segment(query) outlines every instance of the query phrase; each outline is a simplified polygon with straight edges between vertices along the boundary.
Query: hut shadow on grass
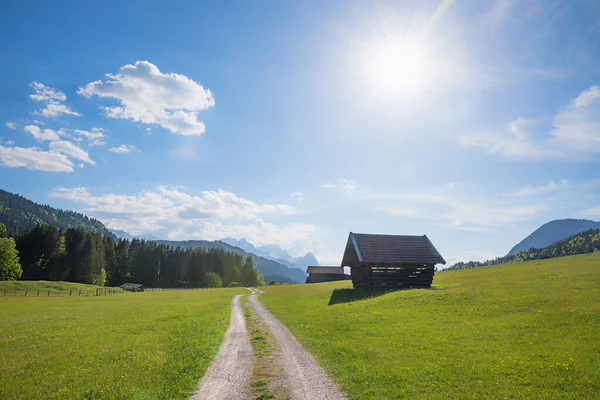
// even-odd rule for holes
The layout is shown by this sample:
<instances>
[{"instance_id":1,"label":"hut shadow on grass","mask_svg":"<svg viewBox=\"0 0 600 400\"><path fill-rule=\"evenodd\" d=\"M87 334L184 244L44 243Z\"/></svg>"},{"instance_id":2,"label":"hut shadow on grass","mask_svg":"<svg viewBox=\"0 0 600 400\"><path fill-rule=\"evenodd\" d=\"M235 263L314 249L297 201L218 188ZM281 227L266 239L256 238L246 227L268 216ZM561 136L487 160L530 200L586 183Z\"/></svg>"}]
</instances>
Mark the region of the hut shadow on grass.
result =
<instances>
[{"instance_id":1,"label":"hut shadow on grass","mask_svg":"<svg viewBox=\"0 0 600 400\"><path fill-rule=\"evenodd\" d=\"M335 289L332 293L328 305L333 305L341 303L348 303L378 297L390 293L414 289L436 290L448 285L433 285L430 287L416 287L394 288L387 289L367 288L351 288Z\"/></svg>"},{"instance_id":2,"label":"hut shadow on grass","mask_svg":"<svg viewBox=\"0 0 600 400\"><path fill-rule=\"evenodd\" d=\"M332 293L328 305L333 305L335 304L352 302L378 297L386 294L401 290L407 290L405 289L384 289L362 288L345 288L341 289L335 289Z\"/></svg>"}]
</instances>

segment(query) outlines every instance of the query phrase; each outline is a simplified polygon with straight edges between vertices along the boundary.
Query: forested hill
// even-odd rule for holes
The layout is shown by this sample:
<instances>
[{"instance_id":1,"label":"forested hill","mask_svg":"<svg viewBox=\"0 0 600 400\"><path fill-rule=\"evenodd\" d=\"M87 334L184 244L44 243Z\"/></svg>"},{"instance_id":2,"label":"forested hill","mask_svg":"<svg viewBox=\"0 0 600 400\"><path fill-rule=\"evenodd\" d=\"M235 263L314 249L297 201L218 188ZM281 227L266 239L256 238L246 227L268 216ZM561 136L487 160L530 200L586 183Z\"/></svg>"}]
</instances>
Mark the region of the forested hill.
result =
<instances>
[{"instance_id":1,"label":"forested hill","mask_svg":"<svg viewBox=\"0 0 600 400\"><path fill-rule=\"evenodd\" d=\"M544 248L556 242L572 236L573 235L587 231L591 229L600 229L600 222L582 219L562 219L548 222L540 227L526 238L512 248L508 254L511 257L521 250L528 250L532 248Z\"/></svg>"},{"instance_id":2,"label":"forested hill","mask_svg":"<svg viewBox=\"0 0 600 400\"><path fill-rule=\"evenodd\" d=\"M306 279L306 273L302 270L298 268L290 268L278 262L248 252L240 248L221 241L192 240L188 241L170 241L158 240L155 242L174 247L180 247L184 249L196 248L213 249L223 250L229 252L240 255L244 258L251 256L254 265L263 276L267 282L272 279L278 282L297 283L304 283ZM282 277L288 278L284 281Z\"/></svg>"},{"instance_id":3,"label":"forested hill","mask_svg":"<svg viewBox=\"0 0 600 400\"><path fill-rule=\"evenodd\" d=\"M109 234L107 228L99 221L74 211L65 211L48 206L38 204L21 196L0 189L0 221L6 225L7 231L11 236L34 228L39 224L51 225L63 228L83 228L87 231L105 234Z\"/></svg>"},{"instance_id":4,"label":"forested hill","mask_svg":"<svg viewBox=\"0 0 600 400\"><path fill-rule=\"evenodd\" d=\"M517 262L580 254L596 252L600 251L600 229L592 229L556 242L544 248L531 248L527 250L520 250L514 255L509 255L482 262L473 261L457 263L446 269L452 270L494 265L512 262Z\"/></svg>"}]
</instances>

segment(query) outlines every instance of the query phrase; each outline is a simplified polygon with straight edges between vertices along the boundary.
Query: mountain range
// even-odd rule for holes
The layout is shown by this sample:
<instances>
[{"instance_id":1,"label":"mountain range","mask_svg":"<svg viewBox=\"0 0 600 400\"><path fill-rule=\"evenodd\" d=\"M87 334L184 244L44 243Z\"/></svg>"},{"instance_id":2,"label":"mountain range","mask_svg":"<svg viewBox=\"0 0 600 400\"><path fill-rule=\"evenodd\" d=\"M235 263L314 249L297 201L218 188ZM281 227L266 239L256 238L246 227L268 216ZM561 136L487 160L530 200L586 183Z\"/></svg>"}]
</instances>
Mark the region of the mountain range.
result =
<instances>
[{"instance_id":1,"label":"mountain range","mask_svg":"<svg viewBox=\"0 0 600 400\"><path fill-rule=\"evenodd\" d=\"M600 222L582 219L561 219L551 221L543 225L536 230L512 248L508 254L510 256L515 255L518 251L522 250L526 251L532 248L544 248L556 242L567 238L573 235L593 229L600 229Z\"/></svg>"},{"instance_id":2,"label":"mountain range","mask_svg":"<svg viewBox=\"0 0 600 400\"><path fill-rule=\"evenodd\" d=\"M248 252L261 256L268 259L276 261L291 268L298 268L306 271L308 266L318 266L319 264L313 254L309 252L300 257L291 257L288 252L276 244L271 244L260 246L255 246L247 240L245 238L239 239L229 237L227 238L221 239L221 241L236 247L243 249Z\"/></svg>"}]
</instances>

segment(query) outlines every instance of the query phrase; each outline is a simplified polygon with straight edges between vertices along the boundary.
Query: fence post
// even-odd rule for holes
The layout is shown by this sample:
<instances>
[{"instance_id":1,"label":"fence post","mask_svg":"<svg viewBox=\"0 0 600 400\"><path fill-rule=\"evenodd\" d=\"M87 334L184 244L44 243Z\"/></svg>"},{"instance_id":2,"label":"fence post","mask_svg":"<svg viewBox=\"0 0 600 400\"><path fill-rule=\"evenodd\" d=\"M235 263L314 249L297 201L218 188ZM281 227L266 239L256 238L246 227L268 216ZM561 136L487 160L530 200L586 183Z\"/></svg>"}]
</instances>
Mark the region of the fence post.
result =
<instances>
[{"instance_id":1,"label":"fence post","mask_svg":"<svg viewBox=\"0 0 600 400\"><path fill-rule=\"evenodd\" d=\"M48 290L48 298L50 295L50 290Z\"/></svg>"},{"instance_id":2,"label":"fence post","mask_svg":"<svg viewBox=\"0 0 600 400\"><path fill-rule=\"evenodd\" d=\"M72 296L72 289L70 289L69 294L69 296Z\"/></svg>"},{"instance_id":3,"label":"fence post","mask_svg":"<svg viewBox=\"0 0 600 400\"><path fill-rule=\"evenodd\" d=\"M58 289L58 296L60 296L60 289Z\"/></svg>"},{"instance_id":4,"label":"fence post","mask_svg":"<svg viewBox=\"0 0 600 400\"><path fill-rule=\"evenodd\" d=\"M81 288L79 291L79 295L77 296L81 296Z\"/></svg>"},{"instance_id":5,"label":"fence post","mask_svg":"<svg viewBox=\"0 0 600 400\"><path fill-rule=\"evenodd\" d=\"M28 287L27 289L26 287L24 296L27 296L28 291Z\"/></svg>"},{"instance_id":6,"label":"fence post","mask_svg":"<svg viewBox=\"0 0 600 400\"><path fill-rule=\"evenodd\" d=\"M37 295L39 298L39 289L37 289Z\"/></svg>"}]
</instances>

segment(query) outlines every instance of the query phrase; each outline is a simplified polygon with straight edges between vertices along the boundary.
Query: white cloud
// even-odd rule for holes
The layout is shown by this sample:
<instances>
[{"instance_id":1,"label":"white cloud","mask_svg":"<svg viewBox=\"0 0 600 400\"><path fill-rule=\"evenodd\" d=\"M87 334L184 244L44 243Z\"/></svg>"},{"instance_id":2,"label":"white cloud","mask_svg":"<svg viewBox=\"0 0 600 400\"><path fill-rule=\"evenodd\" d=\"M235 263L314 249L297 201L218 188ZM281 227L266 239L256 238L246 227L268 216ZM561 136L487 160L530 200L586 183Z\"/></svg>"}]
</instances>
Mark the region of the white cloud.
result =
<instances>
[{"instance_id":1,"label":"white cloud","mask_svg":"<svg viewBox=\"0 0 600 400\"><path fill-rule=\"evenodd\" d=\"M119 194L108 194L94 197L87 188L55 188L50 192L50 196L69 200L85 205L83 212L101 220L113 229L122 229L134 234L154 233L159 232L160 236L172 239L189 239L193 238L214 240L229 236L236 237L244 237L258 245L273 243L278 243L284 246L290 246L294 243L310 240L317 227L306 224L293 223L280 226L263 219L271 215L285 216L297 212L293 206L278 204L260 204L223 190L213 191L204 191L198 196L190 195L180 188L160 186L155 190L142 192L136 196L130 196Z\"/></svg>"},{"instance_id":2,"label":"white cloud","mask_svg":"<svg viewBox=\"0 0 600 400\"><path fill-rule=\"evenodd\" d=\"M295 193L291 193L291 197L296 200L296 201L300 203L303 202L304 197L303 193L299 192L293 192Z\"/></svg>"},{"instance_id":3,"label":"white cloud","mask_svg":"<svg viewBox=\"0 0 600 400\"><path fill-rule=\"evenodd\" d=\"M535 119L519 118L509 123L507 127L499 132L487 132L476 134L470 134L459 137L459 142L466 146L480 147L491 153L498 153L509 157L539 159L555 158L570 159L591 159L600 153L600 86L593 86L583 91L553 117L550 129L545 130L540 127L545 120Z\"/></svg>"},{"instance_id":4,"label":"white cloud","mask_svg":"<svg viewBox=\"0 0 600 400\"><path fill-rule=\"evenodd\" d=\"M34 148L6 147L0 145L0 163L6 167L23 167L32 170L59 172L73 172L73 164L65 155L54 151L45 151Z\"/></svg>"},{"instance_id":5,"label":"white cloud","mask_svg":"<svg viewBox=\"0 0 600 400\"><path fill-rule=\"evenodd\" d=\"M68 141L62 140L57 140L55 141L51 141L49 145L50 149L61 153L81 161L94 165L96 164L89 156L87 152L74 144Z\"/></svg>"},{"instance_id":6,"label":"white cloud","mask_svg":"<svg viewBox=\"0 0 600 400\"><path fill-rule=\"evenodd\" d=\"M128 145L122 144L122 145L115 147L110 148L109 151L115 153L120 153L124 154L125 153L129 153L133 151L136 151L136 147L133 145Z\"/></svg>"},{"instance_id":7,"label":"white cloud","mask_svg":"<svg viewBox=\"0 0 600 400\"><path fill-rule=\"evenodd\" d=\"M60 136L64 135L64 131L61 130L57 131L50 129L41 129L37 126L33 125L28 125L23 128L24 131L28 133L35 138L38 142L47 141L61 140Z\"/></svg>"},{"instance_id":8,"label":"white cloud","mask_svg":"<svg viewBox=\"0 0 600 400\"><path fill-rule=\"evenodd\" d=\"M534 186L530 185L521 188L514 192L505 194L507 196L527 196L540 194L554 191L567 188L570 185L566 179L561 179L560 181L556 182L552 180L547 185L539 186Z\"/></svg>"},{"instance_id":9,"label":"white cloud","mask_svg":"<svg viewBox=\"0 0 600 400\"><path fill-rule=\"evenodd\" d=\"M43 84L38 82L31 82L30 87L34 88L34 93L29 96L33 101L46 103L46 107L35 113L47 117L56 117L63 114L77 116L81 116L81 114L74 111L64 104L66 97L63 92L58 91Z\"/></svg>"},{"instance_id":10,"label":"white cloud","mask_svg":"<svg viewBox=\"0 0 600 400\"><path fill-rule=\"evenodd\" d=\"M118 99L120 106L104 108L107 117L129 119L136 122L159 125L175 134L188 135L199 135L205 132L205 124L197 119L197 112L214 106L215 102L213 95L210 90L205 90L202 85L183 75L174 73L163 74L156 66L147 61L137 61L134 65L128 64L121 68L118 74L106 74L106 81L97 81L89 83L78 90L78 94L88 97L95 95L101 97Z\"/></svg>"},{"instance_id":11,"label":"white cloud","mask_svg":"<svg viewBox=\"0 0 600 400\"><path fill-rule=\"evenodd\" d=\"M85 137L88 141L88 145L92 147L95 146L100 146L105 145L104 138L104 129L95 127L88 131L86 130L76 130L72 131L77 135Z\"/></svg>"},{"instance_id":12,"label":"white cloud","mask_svg":"<svg viewBox=\"0 0 600 400\"><path fill-rule=\"evenodd\" d=\"M17 124L13 122L7 121L5 124L5 126L12 130L16 130Z\"/></svg>"},{"instance_id":13,"label":"white cloud","mask_svg":"<svg viewBox=\"0 0 600 400\"><path fill-rule=\"evenodd\" d=\"M351 192L355 190L356 187L356 183L352 180L344 178L338 178L335 183L327 183L321 184L322 189L323 188L329 189L336 188L340 188L347 192Z\"/></svg>"}]
</instances>

